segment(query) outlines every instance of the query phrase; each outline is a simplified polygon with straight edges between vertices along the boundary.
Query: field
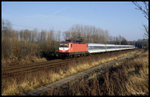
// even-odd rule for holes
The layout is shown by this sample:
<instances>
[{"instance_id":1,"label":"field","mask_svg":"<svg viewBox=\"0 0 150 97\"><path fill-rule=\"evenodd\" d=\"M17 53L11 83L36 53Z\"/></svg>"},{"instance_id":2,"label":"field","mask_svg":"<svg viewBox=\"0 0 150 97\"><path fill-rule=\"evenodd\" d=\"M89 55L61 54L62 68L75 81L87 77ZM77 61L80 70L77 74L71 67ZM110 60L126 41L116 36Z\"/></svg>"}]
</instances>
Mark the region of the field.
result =
<instances>
[{"instance_id":1,"label":"field","mask_svg":"<svg viewBox=\"0 0 150 97\"><path fill-rule=\"evenodd\" d=\"M99 55L95 55L91 56L78 58L78 59L66 64L62 66L57 66L56 65L57 69L49 69L45 68L37 72L27 73L29 74L24 74L24 76L16 76L9 78L3 78L2 81L2 95L21 95L27 92L35 89L40 86L44 85L49 84L56 81L64 78L73 74L75 74L77 73L101 64L104 63L117 59L121 57L126 56L133 54L137 54L143 52L143 50L136 50L132 51L124 51L120 52L104 53ZM113 95L112 89L116 91L115 83L114 86L110 86L113 84L110 84L110 80L112 81L114 80L110 78L117 76L116 78L117 79L119 84L119 79L122 80L117 74L123 74L120 72L127 72L129 71L125 69L130 69L134 71L134 68L140 68L142 67L139 65L135 63L139 63L138 59L136 59L134 65L130 67L130 65L128 67L124 67L127 65L119 65L121 63L115 63L122 67L115 67L116 69L112 70L111 71L113 71L113 73L107 72L110 71L111 70L107 70L106 74L102 75L93 74L93 76L91 76L87 79L82 79L81 81L73 82L68 85L68 87L72 87L72 88L66 88L64 92L60 87L53 90L51 90L45 93L40 94L42 95L67 95L66 93L71 93L69 94L68 95L82 95L80 94L86 95ZM103 76L103 81L104 79L102 86L104 86L108 89L101 90L105 92L99 93L101 92L95 92L95 94L91 93L90 89L93 91L90 86L87 85L87 82L90 81L90 85L91 83L93 88L99 85L97 82L99 81L100 76ZM148 56L146 52L142 54L145 57L139 57L140 62L143 62L145 67L143 67L141 68L145 68L143 72L143 76L148 68L146 67L148 63ZM82 87L84 92L85 91L89 92L87 93L79 93L82 92L77 90L80 89L81 89L82 91ZM132 82L132 81L127 84L129 87ZM98 91L102 91L98 89L100 88L94 88L97 89ZM145 91L141 93L143 93L148 94ZM145 85L145 90L148 89ZM79 85L73 85L77 83ZM85 89L89 89L89 90L85 90L83 89L85 88ZM128 64L131 64L132 62L131 63L129 62ZM148 76L148 74L145 76L144 77ZM91 82L89 79L91 78ZM77 87L73 87L74 86L78 86ZM126 95L125 93L122 95ZM118 69L116 68L120 68L121 69ZM133 90L135 89L130 88ZM111 74L115 73L114 74L114 75ZM148 83L147 81L147 83L146 86ZM118 88L120 91L119 87ZM108 90L108 94L107 93Z\"/></svg>"},{"instance_id":2,"label":"field","mask_svg":"<svg viewBox=\"0 0 150 97\"><path fill-rule=\"evenodd\" d=\"M116 64L114 67L108 69L106 68L102 74L94 73L90 76L86 77L83 79L71 82L68 83L60 87L56 87L55 89L51 89L46 92L40 94L43 95L67 95L86 96L96 96L100 95L100 96L104 95L115 96L115 95L120 96L126 96L124 95L130 96L134 95L135 96L141 95L141 96L145 95L145 96L149 94L149 87L148 83L149 81L148 74L149 76L148 63L148 52L144 52L143 54L135 58L131 59L126 59L125 61L117 63Z\"/></svg>"}]
</instances>

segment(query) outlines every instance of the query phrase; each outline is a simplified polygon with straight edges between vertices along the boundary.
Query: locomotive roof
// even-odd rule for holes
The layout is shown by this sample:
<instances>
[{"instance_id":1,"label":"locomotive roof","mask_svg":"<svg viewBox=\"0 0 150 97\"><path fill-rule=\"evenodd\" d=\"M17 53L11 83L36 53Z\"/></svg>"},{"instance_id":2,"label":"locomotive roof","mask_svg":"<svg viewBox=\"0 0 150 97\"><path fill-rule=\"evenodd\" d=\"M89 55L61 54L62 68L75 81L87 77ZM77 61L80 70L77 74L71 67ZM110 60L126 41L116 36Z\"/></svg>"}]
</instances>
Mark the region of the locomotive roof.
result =
<instances>
[{"instance_id":1,"label":"locomotive roof","mask_svg":"<svg viewBox=\"0 0 150 97\"><path fill-rule=\"evenodd\" d=\"M59 42L62 43L67 43L78 44L88 44L86 43L81 43L75 42L77 43L71 42Z\"/></svg>"}]
</instances>

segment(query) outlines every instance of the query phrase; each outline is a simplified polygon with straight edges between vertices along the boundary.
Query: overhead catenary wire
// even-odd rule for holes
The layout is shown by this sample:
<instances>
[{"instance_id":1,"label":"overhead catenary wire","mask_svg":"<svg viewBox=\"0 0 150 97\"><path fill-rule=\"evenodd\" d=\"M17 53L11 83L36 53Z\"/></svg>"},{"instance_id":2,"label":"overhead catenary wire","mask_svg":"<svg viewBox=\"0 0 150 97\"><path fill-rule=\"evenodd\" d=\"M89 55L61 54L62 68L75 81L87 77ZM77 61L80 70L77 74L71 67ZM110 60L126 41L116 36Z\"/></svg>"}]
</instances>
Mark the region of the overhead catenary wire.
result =
<instances>
[{"instance_id":1,"label":"overhead catenary wire","mask_svg":"<svg viewBox=\"0 0 150 97\"><path fill-rule=\"evenodd\" d=\"M36 28L38 27L24 25L17 24L11 23L12 26L15 26L20 27L26 29L30 29L28 28L33 29L35 29L40 31L44 30L46 30L41 28L41 29ZM48 30L54 30L54 27L50 27L48 28L52 28ZM22 28L21 30L23 30ZM40 25L40 27L41 27L41 26Z\"/></svg>"}]
</instances>

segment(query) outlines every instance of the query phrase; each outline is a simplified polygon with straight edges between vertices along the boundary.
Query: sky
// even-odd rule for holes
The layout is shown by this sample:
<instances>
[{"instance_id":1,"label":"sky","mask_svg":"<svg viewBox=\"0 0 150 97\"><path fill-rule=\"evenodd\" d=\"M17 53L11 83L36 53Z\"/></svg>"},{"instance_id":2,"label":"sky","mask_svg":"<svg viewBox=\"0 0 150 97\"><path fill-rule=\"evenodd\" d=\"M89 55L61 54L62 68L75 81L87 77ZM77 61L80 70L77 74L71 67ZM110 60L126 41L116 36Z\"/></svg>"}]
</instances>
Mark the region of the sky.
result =
<instances>
[{"instance_id":1,"label":"sky","mask_svg":"<svg viewBox=\"0 0 150 97\"><path fill-rule=\"evenodd\" d=\"M139 39L143 39L145 31L142 25L146 23L148 26L148 22L144 16L140 11L136 9L135 5L131 2L79 2L35 2L31 1L33 2L2 2L2 19L7 20L9 20L12 24L13 29L18 30L28 29L32 30L36 28L38 31L44 30L48 31L52 29L56 31L61 31L61 32L65 31L69 29L74 25L78 24L85 25L90 25L100 29L107 30L110 35L113 36L118 36L120 35L124 37L128 40L130 41Z\"/></svg>"}]
</instances>

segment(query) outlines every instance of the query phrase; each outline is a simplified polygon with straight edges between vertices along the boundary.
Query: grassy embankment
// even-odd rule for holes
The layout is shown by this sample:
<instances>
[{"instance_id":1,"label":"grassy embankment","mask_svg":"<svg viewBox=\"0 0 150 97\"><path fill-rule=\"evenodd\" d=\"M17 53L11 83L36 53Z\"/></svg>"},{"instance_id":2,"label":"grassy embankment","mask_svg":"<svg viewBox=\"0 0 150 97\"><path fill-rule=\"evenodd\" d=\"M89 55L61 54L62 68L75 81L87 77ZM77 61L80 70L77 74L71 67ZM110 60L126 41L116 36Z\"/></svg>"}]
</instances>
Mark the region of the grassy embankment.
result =
<instances>
[{"instance_id":1,"label":"grassy embankment","mask_svg":"<svg viewBox=\"0 0 150 97\"><path fill-rule=\"evenodd\" d=\"M39 86L44 85L50 83L51 83L58 80L73 74L77 73L86 69L88 69L97 65L99 65L106 62L117 59L121 57L131 55L133 53L139 53L139 51L137 49L136 51L132 51L117 53L117 52L110 54L105 54L102 56L98 55L94 57L88 57L86 60L74 61L69 64L62 67L54 71L50 70L49 71L45 70L37 72L22 76L22 78L18 78L16 77L9 79L2 79L2 95L19 95L30 90L32 90Z\"/></svg>"},{"instance_id":2,"label":"grassy embankment","mask_svg":"<svg viewBox=\"0 0 150 97\"><path fill-rule=\"evenodd\" d=\"M148 54L148 50L146 53L145 51L142 55L132 59L126 59L125 61L116 63L115 66L109 69L105 69L103 74L94 73L93 75L83 79L72 82L60 87L58 87L52 90L52 89L44 93L41 93L41 95L81 95L83 96L88 95L88 96L92 95L94 96L103 95L116 96L114 95L123 96L128 95L126 96L133 95L135 96L140 95L148 95L149 93L149 77L148 79L149 73Z\"/></svg>"}]
</instances>

